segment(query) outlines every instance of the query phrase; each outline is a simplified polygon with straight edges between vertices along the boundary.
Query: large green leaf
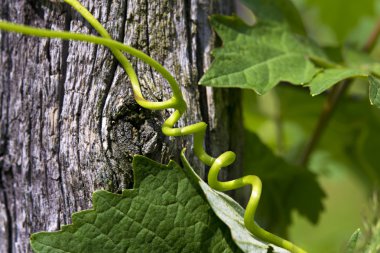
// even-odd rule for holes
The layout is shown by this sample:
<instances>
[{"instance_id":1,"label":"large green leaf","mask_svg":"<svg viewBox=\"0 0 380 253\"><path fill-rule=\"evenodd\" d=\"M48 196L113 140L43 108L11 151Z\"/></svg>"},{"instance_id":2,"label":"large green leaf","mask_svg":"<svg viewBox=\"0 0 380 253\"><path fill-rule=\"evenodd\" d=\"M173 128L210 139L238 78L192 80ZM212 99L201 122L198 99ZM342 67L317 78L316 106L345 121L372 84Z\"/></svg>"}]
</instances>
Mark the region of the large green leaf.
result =
<instances>
[{"instance_id":1,"label":"large green leaf","mask_svg":"<svg viewBox=\"0 0 380 253\"><path fill-rule=\"evenodd\" d=\"M319 47L309 39L303 35L304 28L296 8L287 0L274 1L270 0L243 0L242 2L255 14L258 20L254 26L249 26L237 17L216 15L211 18L211 23L223 42L223 46L212 51L215 59L210 68L200 80L200 84L216 87L235 87L252 89L259 94L265 93L281 82L287 82L297 85L309 85L312 95L317 95L325 91L341 81L357 77L366 77L370 74L380 75L380 64L367 54L354 49L346 48L335 50L339 57L339 62L334 62L337 54L331 54Z\"/></svg>"},{"instance_id":2,"label":"large green leaf","mask_svg":"<svg viewBox=\"0 0 380 253\"><path fill-rule=\"evenodd\" d=\"M234 200L226 194L214 190L207 184L201 179L198 176L191 167L191 166L182 152L181 157L183 163L186 171L188 171L194 180L198 182L215 214L230 228L232 237L235 243L245 252L253 252L258 253L265 252L284 253L288 252L288 251L273 245L268 245L254 238L250 232L246 228L244 224L244 214L245 210Z\"/></svg>"},{"instance_id":3,"label":"large green leaf","mask_svg":"<svg viewBox=\"0 0 380 253\"><path fill-rule=\"evenodd\" d=\"M62 231L54 232L44 232L33 234L31 238L31 244L34 251L39 253L48 252L65 253L129 252L241 252L232 240L229 229L214 213L196 184L186 176L184 171L176 163L172 162L165 166L141 156L136 156L133 161L135 184L134 189L124 190L122 194L115 194L104 191L96 191L93 196L94 209L78 212L73 215L73 225L62 226Z\"/></svg>"},{"instance_id":4,"label":"large green leaf","mask_svg":"<svg viewBox=\"0 0 380 253\"><path fill-rule=\"evenodd\" d=\"M32 235L31 242L34 252L66 252L70 253L93 252L203 252L250 252L265 253L269 252L280 253L289 252L273 245L269 245L254 238L249 231L245 228L243 219L244 209L232 199L224 194L213 190L194 172L182 152L182 160L185 165L183 170L172 160L166 167L142 156L135 156L133 163L135 182L134 189L124 190L122 194L115 194L105 191L98 191L93 194L94 209L83 211L73 214L73 225L63 226L61 231L55 232L41 232Z\"/></svg>"},{"instance_id":5,"label":"large green leaf","mask_svg":"<svg viewBox=\"0 0 380 253\"><path fill-rule=\"evenodd\" d=\"M259 176L263 183L263 191L261 203L258 209L258 218L265 226L278 228L280 232L284 232L286 227L291 224L291 211L296 210L302 215L312 222L316 223L323 208L322 200L325 196L324 192L317 181L315 174L304 168L298 167L290 164L281 158L274 155L272 151L261 142L257 135L249 131L245 131L245 149L244 160L245 174L253 174Z\"/></svg>"},{"instance_id":6,"label":"large green leaf","mask_svg":"<svg viewBox=\"0 0 380 253\"><path fill-rule=\"evenodd\" d=\"M223 41L223 47L215 49L213 52L215 59L210 68L202 78L200 84L218 87L235 87L246 88L255 90L259 94L263 94L282 81L289 82L295 84L305 84L311 81L314 75L318 73L319 69L310 61L309 56L321 59L325 58L324 52L312 42L301 36L293 33L281 24L269 24L265 22L260 22L252 27L245 24L239 18L226 16L215 15L211 18L211 22L214 28Z\"/></svg>"}]
</instances>

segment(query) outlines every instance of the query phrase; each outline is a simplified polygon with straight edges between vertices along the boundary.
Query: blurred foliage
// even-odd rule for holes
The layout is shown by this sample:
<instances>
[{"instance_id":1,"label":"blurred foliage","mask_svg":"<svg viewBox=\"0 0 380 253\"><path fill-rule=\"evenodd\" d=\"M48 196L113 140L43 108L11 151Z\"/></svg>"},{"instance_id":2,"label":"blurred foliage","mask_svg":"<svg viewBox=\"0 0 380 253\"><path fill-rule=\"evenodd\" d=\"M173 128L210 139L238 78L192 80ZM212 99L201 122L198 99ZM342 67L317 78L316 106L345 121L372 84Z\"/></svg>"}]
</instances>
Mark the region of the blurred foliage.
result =
<instances>
[{"instance_id":1,"label":"blurred foliage","mask_svg":"<svg viewBox=\"0 0 380 253\"><path fill-rule=\"evenodd\" d=\"M357 229L352 235L349 240L347 246L346 252L348 253L352 253L354 252L357 245L357 243L361 235L361 230L359 229Z\"/></svg>"},{"instance_id":2,"label":"blurred foliage","mask_svg":"<svg viewBox=\"0 0 380 253\"><path fill-rule=\"evenodd\" d=\"M356 252L363 252L367 253L380 252L380 196L378 192L375 192L372 197L371 201L367 207L367 210L364 217L364 223L363 234L361 237L361 246L359 246Z\"/></svg>"},{"instance_id":3,"label":"blurred foliage","mask_svg":"<svg viewBox=\"0 0 380 253\"><path fill-rule=\"evenodd\" d=\"M349 42L361 46L368 37L380 13L380 1L372 0L364 0L360 1L354 0L293 0L301 13L309 34L318 42L325 44L335 44Z\"/></svg>"},{"instance_id":4,"label":"blurred foliage","mask_svg":"<svg viewBox=\"0 0 380 253\"><path fill-rule=\"evenodd\" d=\"M323 188L327 193L326 211L317 227L313 227L300 220L297 215L296 226L291 228L290 234L295 242L306 247L311 252L337 252L345 243L353 229L360 226L360 214L363 207L365 192L369 192L379 176L379 164L372 163L369 170L363 170L362 160L368 158L356 159L363 156L376 158L378 149L374 148L368 152L374 139L380 140L378 134L380 111L370 106L365 96L354 93L343 101L332 120L316 151L311 158L309 168L318 174ZM245 128L258 134L263 141L277 154L284 157L288 162L287 164L296 164L304 146L314 128L325 98L324 96L310 97L307 90L284 85L263 96L258 96L250 91L244 91L243 108ZM271 160L282 168L286 167L279 161L275 159L267 159L264 155L253 157L251 151L258 149L252 145L246 152L248 159L252 159L251 165L245 163L245 168L253 167L252 173L269 173L278 167L269 163L265 164L265 160ZM308 190L304 190L305 201L311 205L315 200ZM273 209L264 198L259 208L268 208L273 213ZM267 182L264 186L264 194L266 185L273 197L271 182ZM368 143L364 145L360 144L365 137ZM304 235L312 233L314 237ZM372 177L371 172L378 175ZM247 140L251 138L248 134ZM278 221L281 218L274 218Z\"/></svg>"},{"instance_id":5,"label":"blurred foliage","mask_svg":"<svg viewBox=\"0 0 380 253\"><path fill-rule=\"evenodd\" d=\"M321 140L317 151L312 158L310 166L313 171L327 175L338 167L334 164L339 164L359 176L365 187L369 187L368 190L380 180L380 165L377 161L378 143L372 140L380 140L380 110L370 105L365 97L356 94L352 94L343 100L340 105ZM293 163L297 163L302 149L313 131L324 101L324 96L310 97L307 90L283 86L266 95L260 97L249 91L245 91L243 100L245 127L257 133L267 145ZM267 102L276 99L276 106L271 106Z\"/></svg>"},{"instance_id":6,"label":"blurred foliage","mask_svg":"<svg viewBox=\"0 0 380 253\"><path fill-rule=\"evenodd\" d=\"M309 253L336 253L343 252L352 233L356 229L361 226L362 220L362 211L366 203L366 196L361 187L354 176L347 175L341 171L335 171L334 175L324 176L319 176L319 180L327 195L327 199L324 201L325 209L321 216L319 223L315 226L300 217L295 212L293 216L294 223L289 230L290 239L296 243L305 247Z\"/></svg>"},{"instance_id":7,"label":"blurred foliage","mask_svg":"<svg viewBox=\"0 0 380 253\"><path fill-rule=\"evenodd\" d=\"M257 221L263 226L269 229L276 234L285 235L288 227L291 223L291 211L296 210L311 222L316 224L323 209L322 199L326 196L316 179L316 175L305 168L292 165L288 163L282 158L277 156L265 145L260 140L255 133L247 130L245 134L245 138L244 173L259 176L263 184L263 190L256 217ZM308 200L313 199L313 201Z\"/></svg>"},{"instance_id":8,"label":"blurred foliage","mask_svg":"<svg viewBox=\"0 0 380 253\"><path fill-rule=\"evenodd\" d=\"M309 168L320 175L323 188L327 191L328 201L325 208L326 212L317 228L312 228L302 222L297 221L297 227L291 229L292 239L308 248L312 252L336 252L348 238L350 232L360 225L360 214L363 207L363 191L369 193L380 178L380 164L376 162L379 148L376 140L380 140L380 112L377 108L370 106L366 98L368 92L360 93L355 90L363 90L360 82L352 87L349 97L343 100L331 121L317 149L311 158ZM314 128L326 96L309 97L308 90L284 85L263 96L258 96L251 91L244 91L243 107L244 111L245 127L257 133L260 137L273 151L282 156L291 163L297 163L304 146ZM309 232L315 235L311 238L302 236ZM272 167L266 167L268 171ZM259 158L253 166L258 163ZM309 201L311 204L312 196Z\"/></svg>"},{"instance_id":9,"label":"blurred foliage","mask_svg":"<svg viewBox=\"0 0 380 253\"><path fill-rule=\"evenodd\" d=\"M292 32L298 33L305 36L306 32L300 13L294 5L292 1L286 0L240 0L243 5L244 5L253 12L258 20L273 23L279 23L283 25L289 26Z\"/></svg>"},{"instance_id":10,"label":"blurred foliage","mask_svg":"<svg viewBox=\"0 0 380 253\"><path fill-rule=\"evenodd\" d=\"M380 55L380 47L377 46L371 55L360 51L370 35L380 16L380 1L370 0L293 0L300 13L308 34L312 38L321 46L329 59L340 66L329 66L315 58L315 63L332 69L321 74L322 83L315 77L311 93L319 96L311 97L307 89L282 83L262 96L258 96L253 91L243 90L243 110L244 126L246 130L245 165L246 172L256 174L263 178L263 199L258 211L259 221L271 227L277 222L277 229L285 233L284 225L295 221L289 232L292 240L313 252L379 252L380 239L379 216L380 212L378 202L373 201L367 205L373 216L367 214L364 222L361 226L361 213L366 199L380 184L380 165L378 159L380 136L380 110L369 103L379 106L379 89L380 64L378 59ZM328 93L328 88L340 80L354 76L369 75L370 84L364 79L355 80L351 86L346 97L340 101L321 139L308 164L308 169L318 175L318 180L327 194L327 200L324 201L326 213L322 214L319 224L315 227L301 219L294 213L290 215L275 212L280 206L289 209L286 204L280 202L288 197L281 193L291 184L284 174L290 174L301 169L294 164L299 164L301 155L315 127ZM254 11L256 4L262 2L271 3L271 0L243 0L251 4L249 8ZM310 190L309 198L305 197L304 202L313 203L315 196ZM360 225L362 233L350 236ZM271 157L269 150L260 154L259 150L271 149ZM373 245L370 251L363 244ZM284 15L282 20L292 24ZM304 196L308 196L309 192L305 187ZM280 1L275 10L284 3ZM293 25L300 27L297 20ZM261 15L256 15L259 21Z\"/></svg>"},{"instance_id":11,"label":"blurred foliage","mask_svg":"<svg viewBox=\"0 0 380 253\"><path fill-rule=\"evenodd\" d=\"M363 0L359 1L355 0L306 0L307 4L314 7L318 9L318 16L322 23L331 28L336 35L337 39L341 41L345 40L348 35L352 30L356 26L357 26L363 17L373 17L375 14L375 0Z\"/></svg>"},{"instance_id":12,"label":"blurred foliage","mask_svg":"<svg viewBox=\"0 0 380 253\"><path fill-rule=\"evenodd\" d=\"M372 77L368 80L370 81L369 94L371 104L376 106L380 108L380 79L373 77Z\"/></svg>"}]
</instances>

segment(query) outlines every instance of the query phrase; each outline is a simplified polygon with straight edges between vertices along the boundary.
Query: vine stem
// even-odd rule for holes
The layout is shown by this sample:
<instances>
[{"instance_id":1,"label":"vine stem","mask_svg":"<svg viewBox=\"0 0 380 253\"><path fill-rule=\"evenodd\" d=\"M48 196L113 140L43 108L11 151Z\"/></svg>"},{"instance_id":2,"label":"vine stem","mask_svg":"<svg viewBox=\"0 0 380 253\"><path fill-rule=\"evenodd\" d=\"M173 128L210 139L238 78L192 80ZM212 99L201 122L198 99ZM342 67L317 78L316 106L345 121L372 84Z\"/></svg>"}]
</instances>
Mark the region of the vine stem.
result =
<instances>
[{"instance_id":1,"label":"vine stem","mask_svg":"<svg viewBox=\"0 0 380 253\"><path fill-rule=\"evenodd\" d=\"M309 161L311 155L317 146L331 119L335 111L338 106L341 99L344 95L352 83L352 79L346 79L333 87L328 95L323 107L322 111L319 117L315 128L309 141L304 150L300 160L300 164L304 167L306 167ZM369 53L373 50L380 35L380 21L379 19L365 44L362 49L363 52Z\"/></svg>"},{"instance_id":2,"label":"vine stem","mask_svg":"<svg viewBox=\"0 0 380 253\"><path fill-rule=\"evenodd\" d=\"M55 31L37 28L0 21L0 30L5 30L11 32L15 32L40 37L57 38L95 43L108 47L123 67L130 78L136 102L143 107L152 110L159 110L171 108L176 109L162 125L162 132L168 136L181 136L194 134L194 153L200 160L211 167L208 175L209 185L213 188L220 191L227 191L250 185L252 192L244 214L244 224L251 233L262 240L286 249L294 253L305 253L307 252L292 243L269 232L258 226L254 221L255 212L260 199L262 187L261 180L256 176L251 175L242 177L234 180L222 182L218 180L218 175L221 168L230 165L235 161L236 155L232 151L228 151L215 158L208 155L204 149L204 141L207 125L204 121L180 128L174 127L186 110L186 104L183 98L182 93L178 84L172 75L159 63L144 53L136 49L113 40L109 34L104 28L92 15L89 11L76 0L64 0L81 14L97 31L103 38L95 36L61 31ZM142 94L138 78L130 62L124 55L122 51L126 52L140 59L151 66L167 80L172 89L173 95L171 99L161 102L146 101Z\"/></svg>"}]
</instances>

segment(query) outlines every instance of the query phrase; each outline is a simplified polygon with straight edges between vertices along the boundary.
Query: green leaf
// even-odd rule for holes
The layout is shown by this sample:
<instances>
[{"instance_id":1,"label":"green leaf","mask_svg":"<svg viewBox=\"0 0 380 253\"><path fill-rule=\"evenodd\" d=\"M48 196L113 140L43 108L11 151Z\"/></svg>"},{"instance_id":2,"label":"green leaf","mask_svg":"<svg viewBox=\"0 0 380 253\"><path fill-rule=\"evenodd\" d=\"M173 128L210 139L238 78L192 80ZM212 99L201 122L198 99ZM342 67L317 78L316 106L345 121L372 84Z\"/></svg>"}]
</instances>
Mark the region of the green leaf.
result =
<instances>
[{"instance_id":1,"label":"green leaf","mask_svg":"<svg viewBox=\"0 0 380 253\"><path fill-rule=\"evenodd\" d=\"M259 23L252 27L244 24L239 18L226 16L215 15L211 18L211 22L214 28L223 41L223 47L215 49L213 52L215 59L210 68L202 78L200 84L218 87L236 87L253 89L259 94L263 94L282 81L289 82L295 84L307 84L319 70L310 60L308 56L319 58L325 58L323 51L307 39L291 32L282 25L274 25L266 23Z\"/></svg>"},{"instance_id":2,"label":"green leaf","mask_svg":"<svg viewBox=\"0 0 380 253\"><path fill-rule=\"evenodd\" d=\"M369 89L369 96L370 102L371 104L377 106L379 109L380 107L380 80L377 78L373 76L369 76L369 78L368 79L370 84Z\"/></svg>"},{"instance_id":3,"label":"green leaf","mask_svg":"<svg viewBox=\"0 0 380 253\"><path fill-rule=\"evenodd\" d=\"M319 47L304 35L304 28L296 8L287 0L241 0L247 7L254 12L258 20L254 26L249 26L237 17L215 15L211 19L211 23L223 42L223 46L212 51L215 59L210 68L200 80L200 84L216 87L235 87L252 89L259 94L264 94L281 82L288 82L297 85L310 85L312 95L317 95L343 80L358 77L366 77L371 73L380 76L380 64L373 59L368 54L349 48L339 48L323 49ZM338 62L332 61L330 57ZM321 71L321 67L326 68Z\"/></svg>"},{"instance_id":4,"label":"green leaf","mask_svg":"<svg viewBox=\"0 0 380 253\"><path fill-rule=\"evenodd\" d=\"M31 238L31 244L34 252L80 253L113 252L216 252L240 252L239 248L232 241L229 229L217 217L208 204L198 186L186 177L185 172L175 163L171 161L166 167L142 156L136 156L133 161L135 182L134 189L124 190L122 194L115 194L105 191L98 191L93 194L94 209L82 211L72 215L73 225L62 226L62 230L57 232L44 232L33 234Z\"/></svg>"},{"instance_id":5,"label":"green leaf","mask_svg":"<svg viewBox=\"0 0 380 253\"><path fill-rule=\"evenodd\" d=\"M264 145L256 135L249 131L245 131L245 138L246 142L245 147L244 162L245 174L251 174L259 176L263 183L263 192L257 215L259 223L266 227L270 228L275 227L279 229L277 233L284 233L286 227L291 224L291 211L296 210L313 223L317 223L319 217L323 209L322 199L326 196L317 181L315 174L305 169L290 164L281 158L274 155L272 151Z\"/></svg>"},{"instance_id":6,"label":"green leaf","mask_svg":"<svg viewBox=\"0 0 380 253\"><path fill-rule=\"evenodd\" d=\"M358 77L367 77L372 73L376 75L380 75L380 64L368 54L352 48L345 47L342 51L343 63L347 66L333 66L332 68L326 69L318 73L307 86L309 86L312 96L320 94L333 86L343 80Z\"/></svg>"},{"instance_id":7,"label":"green leaf","mask_svg":"<svg viewBox=\"0 0 380 253\"><path fill-rule=\"evenodd\" d=\"M290 29L294 32L304 35L306 34L305 28L300 15L297 9L290 0L241 0L241 2L247 6L255 15L259 20L263 21L280 23L289 25Z\"/></svg>"},{"instance_id":8,"label":"green leaf","mask_svg":"<svg viewBox=\"0 0 380 253\"><path fill-rule=\"evenodd\" d=\"M363 223L364 230L361 239L365 249L359 249L362 250L357 252L371 253L380 251L380 197L378 192L374 192L371 200L365 213Z\"/></svg>"},{"instance_id":9,"label":"green leaf","mask_svg":"<svg viewBox=\"0 0 380 253\"><path fill-rule=\"evenodd\" d=\"M347 248L346 253L354 253L355 251L356 246L359 238L360 238L361 232L360 228L359 230L358 228L351 236L347 245Z\"/></svg>"},{"instance_id":10,"label":"green leaf","mask_svg":"<svg viewBox=\"0 0 380 253\"><path fill-rule=\"evenodd\" d=\"M366 71L358 69L340 68L334 68L330 69L326 69L316 75L308 85L310 88L311 95L318 95L330 88L334 85L346 79L357 77L366 77L369 75Z\"/></svg>"},{"instance_id":11,"label":"green leaf","mask_svg":"<svg viewBox=\"0 0 380 253\"><path fill-rule=\"evenodd\" d=\"M259 253L263 252L284 253L289 252L274 245L268 245L254 238L244 225L244 210L237 202L227 195L213 189L201 179L198 176L191 167L184 154L182 151L181 158L185 169L197 183L198 182L208 201L217 216L230 228L232 237L235 243L245 252L254 252Z\"/></svg>"}]
</instances>

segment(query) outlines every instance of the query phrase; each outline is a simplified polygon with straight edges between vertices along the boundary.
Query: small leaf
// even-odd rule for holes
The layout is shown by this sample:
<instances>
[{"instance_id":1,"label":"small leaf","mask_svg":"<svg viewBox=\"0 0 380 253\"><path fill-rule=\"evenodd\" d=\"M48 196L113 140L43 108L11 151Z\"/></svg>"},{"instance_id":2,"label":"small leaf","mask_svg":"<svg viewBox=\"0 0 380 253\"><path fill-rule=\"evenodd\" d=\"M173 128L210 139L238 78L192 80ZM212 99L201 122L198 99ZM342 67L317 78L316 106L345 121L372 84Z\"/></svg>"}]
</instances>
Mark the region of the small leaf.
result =
<instances>
[{"instance_id":1,"label":"small leaf","mask_svg":"<svg viewBox=\"0 0 380 253\"><path fill-rule=\"evenodd\" d=\"M192 176L199 184L215 214L230 228L232 237L235 243L245 252L266 253L266 252L281 253L289 252L274 245L268 245L254 238L244 225L244 209L234 200L226 194L214 190L202 180L198 176L191 167L184 154L182 151L181 157L185 170L192 175Z\"/></svg>"},{"instance_id":2,"label":"small leaf","mask_svg":"<svg viewBox=\"0 0 380 253\"><path fill-rule=\"evenodd\" d=\"M368 204L364 215L363 226L363 235L361 238L361 243L357 246L360 246L357 252L372 253L376 252L376 253L380 252L380 200L378 191L374 191L371 200Z\"/></svg>"},{"instance_id":3,"label":"small leaf","mask_svg":"<svg viewBox=\"0 0 380 253\"><path fill-rule=\"evenodd\" d=\"M223 224L215 214L205 199L197 184L187 178L183 170L175 163L171 161L166 167L142 156L135 156L133 162L135 181L135 189L124 190L122 194L115 194L105 191L98 191L93 194L94 209L83 211L73 214L73 225L62 226L62 231L54 232L42 232L31 235L31 244L34 252L43 253L75 253L162 252L241 252L232 240L228 227Z\"/></svg>"},{"instance_id":4,"label":"small leaf","mask_svg":"<svg viewBox=\"0 0 380 253\"><path fill-rule=\"evenodd\" d=\"M313 96L321 93L332 87L334 85L346 79L358 77L366 77L372 73L376 75L380 75L380 64L368 54L352 48L345 47L342 51L342 57L346 66L332 66L332 68L326 69L317 74L313 79L307 86L309 86Z\"/></svg>"},{"instance_id":5,"label":"small leaf","mask_svg":"<svg viewBox=\"0 0 380 253\"><path fill-rule=\"evenodd\" d=\"M380 107L380 80L377 78L373 76L369 76L368 80L369 80L370 85L369 86L369 96L370 102L371 104L377 106L379 109Z\"/></svg>"},{"instance_id":6,"label":"small leaf","mask_svg":"<svg viewBox=\"0 0 380 253\"><path fill-rule=\"evenodd\" d=\"M359 230L358 228L351 236L348 242L347 247L346 253L354 253L355 251L356 246L359 238L360 238L361 232L360 228Z\"/></svg>"},{"instance_id":7,"label":"small leaf","mask_svg":"<svg viewBox=\"0 0 380 253\"><path fill-rule=\"evenodd\" d=\"M360 77L365 77L369 74L368 73L364 71L359 69L339 68L335 68L331 69L326 69L317 74L307 86L311 87L310 88L311 95L315 96L320 94L339 82L349 78Z\"/></svg>"}]
</instances>

